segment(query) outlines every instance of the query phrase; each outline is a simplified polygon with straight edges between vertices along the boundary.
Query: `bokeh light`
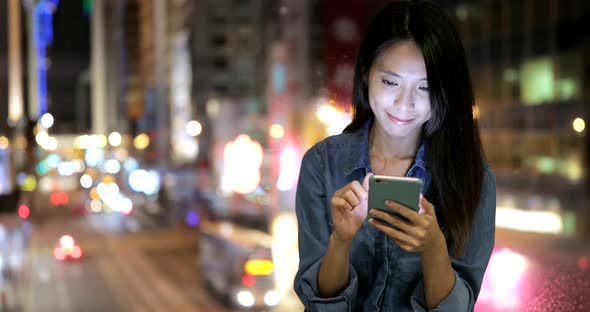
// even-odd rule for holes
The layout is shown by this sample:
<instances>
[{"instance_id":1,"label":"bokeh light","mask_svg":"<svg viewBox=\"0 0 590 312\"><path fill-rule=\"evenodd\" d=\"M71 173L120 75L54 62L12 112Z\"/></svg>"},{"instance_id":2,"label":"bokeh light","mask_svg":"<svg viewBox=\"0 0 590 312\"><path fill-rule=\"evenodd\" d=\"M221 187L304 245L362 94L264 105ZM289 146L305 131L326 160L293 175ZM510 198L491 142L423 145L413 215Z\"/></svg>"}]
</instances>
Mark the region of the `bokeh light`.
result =
<instances>
[{"instance_id":1,"label":"bokeh light","mask_svg":"<svg viewBox=\"0 0 590 312\"><path fill-rule=\"evenodd\" d=\"M338 113L336 109L332 105L328 104L326 104L319 107L316 114L318 118L322 123L329 124L334 118Z\"/></svg>"},{"instance_id":2,"label":"bokeh light","mask_svg":"<svg viewBox=\"0 0 590 312\"><path fill-rule=\"evenodd\" d=\"M117 132L113 132L109 135L108 140L109 144L114 147L118 147L122 142L122 136Z\"/></svg>"},{"instance_id":3,"label":"bokeh light","mask_svg":"<svg viewBox=\"0 0 590 312\"><path fill-rule=\"evenodd\" d=\"M148 135L146 134L139 134L134 140L133 142L136 149L140 150L144 149L148 147L150 143L150 139Z\"/></svg>"},{"instance_id":4,"label":"bokeh light","mask_svg":"<svg viewBox=\"0 0 590 312\"><path fill-rule=\"evenodd\" d=\"M573 121L572 125L573 129L577 132L580 133L584 131L585 129L585 120L581 118L577 118Z\"/></svg>"},{"instance_id":5,"label":"bokeh light","mask_svg":"<svg viewBox=\"0 0 590 312\"><path fill-rule=\"evenodd\" d=\"M30 209L27 205L23 204L19 206L18 211L18 215L23 219L27 219L30 215Z\"/></svg>"},{"instance_id":6,"label":"bokeh light","mask_svg":"<svg viewBox=\"0 0 590 312\"><path fill-rule=\"evenodd\" d=\"M278 124L274 124L270 126L269 132L270 136L275 139L279 139L283 137L285 135L285 131L282 125Z\"/></svg>"},{"instance_id":7,"label":"bokeh light","mask_svg":"<svg viewBox=\"0 0 590 312\"><path fill-rule=\"evenodd\" d=\"M4 136L0 136L0 149L4 149L8 148L9 144L9 140L8 138Z\"/></svg>"},{"instance_id":8,"label":"bokeh light","mask_svg":"<svg viewBox=\"0 0 590 312\"><path fill-rule=\"evenodd\" d=\"M44 113L46 114L43 114L40 120L41 125L46 129L48 129L52 127L54 123L54 119L53 115L49 113Z\"/></svg>"},{"instance_id":9,"label":"bokeh light","mask_svg":"<svg viewBox=\"0 0 590 312\"><path fill-rule=\"evenodd\" d=\"M202 125L197 121L193 120L191 121L190 121L186 124L185 131L191 136L198 136L202 131Z\"/></svg>"},{"instance_id":10,"label":"bokeh light","mask_svg":"<svg viewBox=\"0 0 590 312\"><path fill-rule=\"evenodd\" d=\"M81 186L85 188L90 188L92 185L93 181L91 176L87 174L85 174L81 176L80 181Z\"/></svg>"}]
</instances>

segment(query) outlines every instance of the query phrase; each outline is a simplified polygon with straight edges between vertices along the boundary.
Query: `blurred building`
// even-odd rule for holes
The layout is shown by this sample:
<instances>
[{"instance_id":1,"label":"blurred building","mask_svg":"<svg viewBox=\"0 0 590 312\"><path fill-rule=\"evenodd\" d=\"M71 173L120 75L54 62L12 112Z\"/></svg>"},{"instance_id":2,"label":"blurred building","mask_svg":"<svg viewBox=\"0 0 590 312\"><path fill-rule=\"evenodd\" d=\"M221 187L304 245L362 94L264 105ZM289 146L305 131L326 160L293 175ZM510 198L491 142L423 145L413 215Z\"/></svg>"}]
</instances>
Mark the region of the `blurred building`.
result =
<instances>
[{"instance_id":1,"label":"blurred building","mask_svg":"<svg viewBox=\"0 0 590 312\"><path fill-rule=\"evenodd\" d=\"M158 0L150 1L126 0L116 1L94 2L93 10L95 14L99 6L101 10L103 35L102 41L105 58L105 101L110 108L105 113L108 131L119 131L127 136L134 154L151 165L164 166L173 160L186 161L194 157L196 153L194 141L184 130L186 123L192 119L190 84L191 74L188 39L188 21L191 14L191 1L172 1ZM139 148L132 143L136 137L145 138L146 134L147 139ZM174 148L184 143L184 149Z\"/></svg>"},{"instance_id":2,"label":"blurred building","mask_svg":"<svg viewBox=\"0 0 590 312\"><path fill-rule=\"evenodd\" d=\"M498 195L498 226L520 227L513 221L520 221L522 229L571 235L578 234L590 236L589 217L589 137L585 124L589 119L588 107L590 75L588 27L583 26L588 19L590 4L584 0L514 0L510 1L446 1L448 10L455 18L465 45L476 93L479 118L487 157L497 175ZM537 221L534 214L518 217L511 208L519 211L549 213ZM557 217L558 223L540 220L552 220L551 216Z\"/></svg>"},{"instance_id":3,"label":"blurred building","mask_svg":"<svg viewBox=\"0 0 590 312\"><path fill-rule=\"evenodd\" d=\"M89 43L88 36L89 26L87 13L85 14L82 1L61 3L57 0L43 0L27 1L11 0L0 3L0 23L5 26L0 33L0 97L2 101L0 105L0 115L5 116L0 124L0 129L11 130L5 127L18 128L27 124L29 119L35 122L45 113L50 112L56 121L51 129L54 134L88 131L90 124L89 104L79 99L79 91L85 92L75 84L88 72ZM8 53L8 42L12 47Z\"/></svg>"},{"instance_id":4,"label":"blurred building","mask_svg":"<svg viewBox=\"0 0 590 312\"><path fill-rule=\"evenodd\" d=\"M211 169L215 166L212 162L215 156L206 152L219 153L224 143L234 138L238 133L247 133L256 140L264 144L266 130L264 116L266 110L265 89L268 43L273 30L266 27L277 11L277 1L261 0L246 1L230 0L201 0L193 2L193 13L190 20L190 40L192 71L192 83L193 105L196 119L203 125L203 132L199 139L199 148L204 152L199 154L199 166Z\"/></svg>"},{"instance_id":5,"label":"blurred building","mask_svg":"<svg viewBox=\"0 0 590 312\"><path fill-rule=\"evenodd\" d=\"M8 88L9 84L8 79L8 45L9 27L1 27L0 30L0 95L1 103L8 102ZM8 1L2 1L0 5L0 22L3 25L8 25ZM4 120L0 120L0 135L6 135L8 131L8 126L7 121L2 118ZM8 116L8 105L0 104L0 116Z\"/></svg>"}]
</instances>

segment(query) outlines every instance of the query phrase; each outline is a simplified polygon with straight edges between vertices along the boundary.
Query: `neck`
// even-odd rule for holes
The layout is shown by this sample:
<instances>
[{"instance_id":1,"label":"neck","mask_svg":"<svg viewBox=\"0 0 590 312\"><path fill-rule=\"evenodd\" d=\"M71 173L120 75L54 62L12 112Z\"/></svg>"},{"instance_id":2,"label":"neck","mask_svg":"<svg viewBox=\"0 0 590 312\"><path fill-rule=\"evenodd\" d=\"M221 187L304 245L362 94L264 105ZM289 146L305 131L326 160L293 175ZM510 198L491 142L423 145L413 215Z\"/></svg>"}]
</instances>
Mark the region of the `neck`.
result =
<instances>
[{"instance_id":1,"label":"neck","mask_svg":"<svg viewBox=\"0 0 590 312\"><path fill-rule=\"evenodd\" d=\"M421 132L417 132L414 134L409 135L405 137L396 137L390 136L381 128L377 125L373 125L370 130L369 137L369 154L374 154L378 155L383 159L389 159L394 160L413 159L417 152L421 139Z\"/></svg>"}]
</instances>

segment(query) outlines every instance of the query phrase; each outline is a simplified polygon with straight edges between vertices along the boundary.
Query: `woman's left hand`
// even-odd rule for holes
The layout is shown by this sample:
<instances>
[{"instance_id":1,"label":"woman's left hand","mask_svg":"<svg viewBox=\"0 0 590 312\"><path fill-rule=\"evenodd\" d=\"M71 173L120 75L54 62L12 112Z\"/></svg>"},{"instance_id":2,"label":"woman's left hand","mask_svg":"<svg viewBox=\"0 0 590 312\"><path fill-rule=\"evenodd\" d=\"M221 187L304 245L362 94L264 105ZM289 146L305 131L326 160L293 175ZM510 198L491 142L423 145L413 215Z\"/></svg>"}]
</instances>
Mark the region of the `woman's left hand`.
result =
<instances>
[{"instance_id":1,"label":"woman's left hand","mask_svg":"<svg viewBox=\"0 0 590 312\"><path fill-rule=\"evenodd\" d=\"M387 212L382 211L378 209L370 209L369 214L375 217L385 222L370 218L369 223L389 236L403 249L409 252L417 252L421 253L445 246L446 242L443 234L438 224L435 212L434 206L420 194L420 212L417 212L407 207L392 201L387 201L386 204L395 211L409 220L405 220Z\"/></svg>"}]
</instances>

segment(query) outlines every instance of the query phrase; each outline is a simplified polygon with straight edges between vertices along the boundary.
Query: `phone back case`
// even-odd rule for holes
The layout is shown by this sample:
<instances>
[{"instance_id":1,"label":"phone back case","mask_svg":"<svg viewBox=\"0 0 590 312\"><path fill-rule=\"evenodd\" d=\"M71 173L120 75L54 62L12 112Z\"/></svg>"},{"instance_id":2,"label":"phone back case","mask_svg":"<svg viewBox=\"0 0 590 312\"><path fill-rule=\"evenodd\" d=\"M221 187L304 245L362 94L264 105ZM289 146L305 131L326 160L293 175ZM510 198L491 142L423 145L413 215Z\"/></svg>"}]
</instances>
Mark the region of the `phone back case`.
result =
<instances>
[{"instance_id":1,"label":"phone back case","mask_svg":"<svg viewBox=\"0 0 590 312\"><path fill-rule=\"evenodd\" d=\"M368 208L369 210L374 208L389 212L396 215L399 215L384 203L387 200L392 200L416 211L419 211L419 197L422 185L421 179L415 178L380 176L376 175L369 178L369 187Z\"/></svg>"}]
</instances>

